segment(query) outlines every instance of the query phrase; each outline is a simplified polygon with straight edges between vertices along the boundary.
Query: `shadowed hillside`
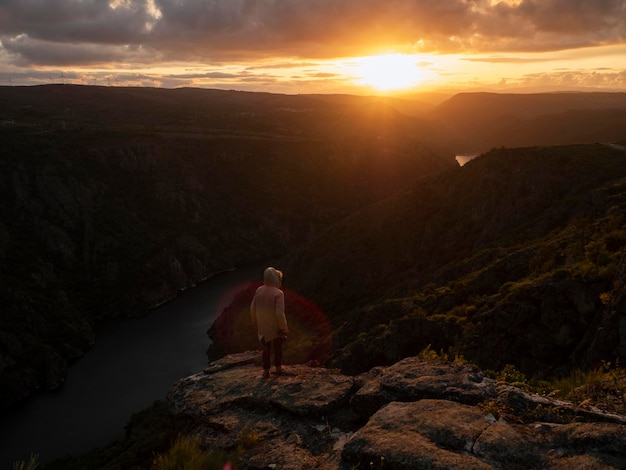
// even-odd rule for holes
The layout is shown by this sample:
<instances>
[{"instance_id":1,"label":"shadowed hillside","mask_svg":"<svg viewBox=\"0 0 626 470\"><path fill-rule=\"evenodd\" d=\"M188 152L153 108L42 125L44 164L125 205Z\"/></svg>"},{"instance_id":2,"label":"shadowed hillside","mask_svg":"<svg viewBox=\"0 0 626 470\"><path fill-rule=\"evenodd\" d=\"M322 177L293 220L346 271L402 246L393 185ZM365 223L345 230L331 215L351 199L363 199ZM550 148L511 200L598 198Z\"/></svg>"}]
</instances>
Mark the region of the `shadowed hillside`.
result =
<instances>
[{"instance_id":1,"label":"shadowed hillside","mask_svg":"<svg viewBox=\"0 0 626 470\"><path fill-rule=\"evenodd\" d=\"M38 87L0 87L0 295L3 307L0 323L0 406L15 401L37 389L58 387L63 381L68 364L93 344L98 323L112 317L138 315L215 274L256 260L280 257L356 209L391 194L426 175L457 167L451 154L440 154L419 139L419 122L401 115L385 105L374 102L364 106L370 111L331 127L322 113L354 116L357 110L330 103L318 114L308 109L316 104L311 98L205 90L126 89L59 85Z\"/></svg>"},{"instance_id":2,"label":"shadowed hillside","mask_svg":"<svg viewBox=\"0 0 626 470\"><path fill-rule=\"evenodd\" d=\"M486 368L499 369L511 363L532 377L550 377L626 359L626 326L624 298L624 259L626 240L626 154L622 145L592 145L494 150L453 171L422 180L412 188L364 208L331 227L300 250L291 253L280 263L286 272L288 309L293 323L298 326L287 346L291 358L327 361L348 373L357 373L413 355L427 347L464 356ZM251 338L245 347L254 348L247 310L253 290L241 294L216 322L209 333L215 341L211 353L218 355L223 344L242 344L227 339L230 330ZM315 328L322 318L330 319L332 335ZM302 304L303 297L314 305Z\"/></svg>"},{"instance_id":3,"label":"shadowed hillside","mask_svg":"<svg viewBox=\"0 0 626 470\"><path fill-rule=\"evenodd\" d=\"M413 188L365 208L330 228L305 248L283 260L285 269L291 279L290 287L317 303L332 321L334 328L335 364L350 372L357 372L410 355L428 346L461 354L483 366L496 369L512 363L532 377L599 365L600 361L626 360L626 323L624 297L626 238L626 151L620 146L593 145L493 150L459 169L423 181Z\"/></svg>"},{"instance_id":4,"label":"shadowed hillside","mask_svg":"<svg viewBox=\"0 0 626 470\"><path fill-rule=\"evenodd\" d=\"M483 152L495 147L513 147L537 145L555 145L612 142L626 139L626 93L556 93L522 94L468 93L460 93L439 105L428 117L440 123L448 131L449 145L458 153Z\"/></svg>"}]
</instances>

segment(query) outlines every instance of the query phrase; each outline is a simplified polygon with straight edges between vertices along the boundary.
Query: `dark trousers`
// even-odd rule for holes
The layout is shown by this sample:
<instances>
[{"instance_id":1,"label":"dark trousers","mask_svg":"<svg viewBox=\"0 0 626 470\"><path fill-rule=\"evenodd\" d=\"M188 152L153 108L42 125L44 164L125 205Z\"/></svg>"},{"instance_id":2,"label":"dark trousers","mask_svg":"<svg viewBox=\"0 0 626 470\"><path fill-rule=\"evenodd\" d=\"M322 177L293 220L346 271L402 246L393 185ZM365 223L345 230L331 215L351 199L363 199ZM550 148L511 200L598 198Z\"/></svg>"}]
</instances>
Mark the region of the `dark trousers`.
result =
<instances>
[{"instance_id":1,"label":"dark trousers","mask_svg":"<svg viewBox=\"0 0 626 470\"><path fill-rule=\"evenodd\" d=\"M265 338L261 339L263 368L266 370L270 370L270 360L272 348L274 349L274 364L277 369L282 366L282 360L283 352L282 348L283 344L283 338L277 338L266 343Z\"/></svg>"}]
</instances>

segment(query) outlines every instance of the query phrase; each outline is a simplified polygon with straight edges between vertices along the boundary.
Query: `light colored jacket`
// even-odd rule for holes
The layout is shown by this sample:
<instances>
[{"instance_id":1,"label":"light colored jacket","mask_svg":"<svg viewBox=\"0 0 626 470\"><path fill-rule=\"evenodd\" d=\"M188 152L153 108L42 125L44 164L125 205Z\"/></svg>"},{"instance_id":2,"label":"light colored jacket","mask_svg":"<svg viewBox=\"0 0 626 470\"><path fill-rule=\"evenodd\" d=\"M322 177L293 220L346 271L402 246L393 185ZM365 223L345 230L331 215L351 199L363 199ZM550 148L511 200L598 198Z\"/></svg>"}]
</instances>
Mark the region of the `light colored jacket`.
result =
<instances>
[{"instance_id":1,"label":"light colored jacket","mask_svg":"<svg viewBox=\"0 0 626 470\"><path fill-rule=\"evenodd\" d=\"M259 287L255 292L250 308L252 320L257 329L259 341L269 342L279 337L282 330L285 334L288 333L288 328L285 315L285 311L284 292L280 289L281 283L282 273L271 266L264 270L264 285Z\"/></svg>"}]
</instances>

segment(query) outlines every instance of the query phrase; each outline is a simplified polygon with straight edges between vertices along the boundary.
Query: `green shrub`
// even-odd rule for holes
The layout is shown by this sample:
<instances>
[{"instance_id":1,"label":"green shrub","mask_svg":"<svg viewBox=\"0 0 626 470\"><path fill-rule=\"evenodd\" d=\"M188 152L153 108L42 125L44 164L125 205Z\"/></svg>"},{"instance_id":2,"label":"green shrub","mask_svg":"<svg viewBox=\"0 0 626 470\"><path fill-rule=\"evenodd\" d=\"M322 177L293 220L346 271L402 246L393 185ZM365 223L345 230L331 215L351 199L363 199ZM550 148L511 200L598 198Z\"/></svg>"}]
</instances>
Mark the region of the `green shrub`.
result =
<instances>
[{"instance_id":1,"label":"green shrub","mask_svg":"<svg viewBox=\"0 0 626 470\"><path fill-rule=\"evenodd\" d=\"M21 461L19 462L15 462L13 465L13 470L34 470L37 468L38 464L38 455L31 455L31 456L28 462Z\"/></svg>"},{"instance_id":2,"label":"green shrub","mask_svg":"<svg viewBox=\"0 0 626 470\"><path fill-rule=\"evenodd\" d=\"M447 315L451 317L463 318L467 318L469 315L469 311L471 310L475 310L476 306L469 306L465 304L461 304L463 305L458 305L449 310Z\"/></svg>"},{"instance_id":3,"label":"green shrub","mask_svg":"<svg viewBox=\"0 0 626 470\"><path fill-rule=\"evenodd\" d=\"M514 365L508 363L502 370L498 371L486 370L485 374L489 377L499 381L504 382L518 386L522 385L526 386L528 382L526 376L521 372L516 369Z\"/></svg>"},{"instance_id":4,"label":"green shrub","mask_svg":"<svg viewBox=\"0 0 626 470\"><path fill-rule=\"evenodd\" d=\"M422 359L427 360L440 360L447 361L449 356L442 351L439 353L431 349L431 345L430 344L427 346L417 355Z\"/></svg>"},{"instance_id":5,"label":"green shrub","mask_svg":"<svg viewBox=\"0 0 626 470\"><path fill-rule=\"evenodd\" d=\"M153 458L152 470L213 470L236 469L236 463L245 451L253 447L258 443L260 438L256 430L242 431L238 436L239 440L239 444L236 449L229 452L224 450L218 449L209 452L201 449L200 441L197 437L186 435L179 436L172 444L169 450L162 454L158 454Z\"/></svg>"},{"instance_id":6,"label":"green shrub","mask_svg":"<svg viewBox=\"0 0 626 470\"><path fill-rule=\"evenodd\" d=\"M191 436L181 435L173 443L171 447L166 453L156 455L153 461L153 466L154 470L205 470L209 467L210 458L209 454L201 449L199 439Z\"/></svg>"},{"instance_id":7,"label":"green shrub","mask_svg":"<svg viewBox=\"0 0 626 470\"><path fill-rule=\"evenodd\" d=\"M611 362L603 362L602 366L588 371L575 370L567 377L555 380L552 385L556 395L562 398L572 401L581 403L590 401L596 403L606 400L608 396L612 395L626 403L626 394L620 379L626 375L626 371L619 366L619 363L613 365Z\"/></svg>"}]
</instances>

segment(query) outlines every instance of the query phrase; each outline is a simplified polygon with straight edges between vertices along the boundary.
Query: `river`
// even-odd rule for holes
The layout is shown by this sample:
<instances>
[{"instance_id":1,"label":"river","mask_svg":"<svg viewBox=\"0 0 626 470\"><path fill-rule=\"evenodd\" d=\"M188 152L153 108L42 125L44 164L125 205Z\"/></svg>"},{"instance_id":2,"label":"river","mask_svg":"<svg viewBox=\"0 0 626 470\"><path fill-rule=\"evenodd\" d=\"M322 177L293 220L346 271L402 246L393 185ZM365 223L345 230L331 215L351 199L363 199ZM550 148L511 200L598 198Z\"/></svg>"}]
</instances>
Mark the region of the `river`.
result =
<instances>
[{"instance_id":1,"label":"river","mask_svg":"<svg viewBox=\"0 0 626 470\"><path fill-rule=\"evenodd\" d=\"M211 343L206 332L216 317L230 301L239 288L249 282L262 279L263 266L256 265L218 275L187 291L143 317L116 322L98 335L95 346L80 360L71 366L63 386L57 391L41 393L3 414L0 423L0 469L11 469L13 462L20 460L28 461L31 454L38 454L40 464L69 454L76 455L107 444L124 433L124 427L133 413L148 407L158 400L164 400L168 391L177 380L202 370L207 364L206 351Z\"/></svg>"},{"instance_id":2,"label":"river","mask_svg":"<svg viewBox=\"0 0 626 470\"><path fill-rule=\"evenodd\" d=\"M464 166L466 163L475 158L479 154L475 153L471 153L473 154L468 154L456 155L455 159L456 159L460 166Z\"/></svg>"}]
</instances>

